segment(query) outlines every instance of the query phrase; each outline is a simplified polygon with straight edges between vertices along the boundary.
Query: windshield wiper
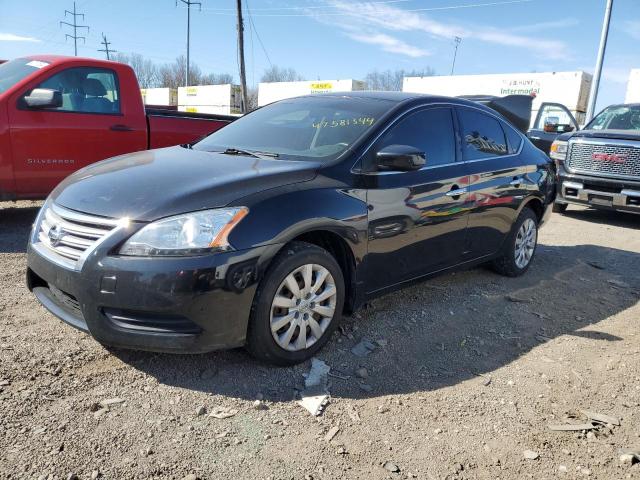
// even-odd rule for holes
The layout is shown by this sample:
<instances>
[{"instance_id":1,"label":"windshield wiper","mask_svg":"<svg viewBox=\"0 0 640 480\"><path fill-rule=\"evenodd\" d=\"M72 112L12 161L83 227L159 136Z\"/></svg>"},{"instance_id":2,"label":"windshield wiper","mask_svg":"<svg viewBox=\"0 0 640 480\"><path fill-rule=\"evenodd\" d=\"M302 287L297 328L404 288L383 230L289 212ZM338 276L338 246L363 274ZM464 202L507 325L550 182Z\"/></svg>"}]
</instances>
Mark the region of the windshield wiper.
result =
<instances>
[{"instance_id":1,"label":"windshield wiper","mask_svg":"<svg viewBox=\"0 0 640 480\"><path fill-rule=\"evenodd\" d=\"M233 148L228 148L219 153L230 155L244 155L262 159L273 158L278 158L280 154L270 152L266 152Z\"/></svg>"}]
</instances>

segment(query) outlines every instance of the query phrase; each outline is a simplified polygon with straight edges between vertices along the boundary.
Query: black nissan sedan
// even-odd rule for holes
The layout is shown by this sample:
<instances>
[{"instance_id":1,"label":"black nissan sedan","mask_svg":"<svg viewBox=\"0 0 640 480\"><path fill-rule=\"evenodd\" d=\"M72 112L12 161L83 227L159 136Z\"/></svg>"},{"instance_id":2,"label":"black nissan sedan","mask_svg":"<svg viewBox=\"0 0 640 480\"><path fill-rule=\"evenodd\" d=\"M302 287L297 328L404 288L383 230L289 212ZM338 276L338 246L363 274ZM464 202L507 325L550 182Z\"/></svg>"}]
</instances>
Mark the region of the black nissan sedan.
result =
<instances>
[{"instance_id":1,"label":"black nissan sedan","mask_svg":"<svg viewBox=\"0 0 640 480\"><path fill-rule=\"evenodd\" d=\"M292 364L310 358L327 342L344 312L350 312L371 298L444 271L486 263L503 275L518 276L528 270L535 253L538 229L546 219L555 196L554 171L550 160L496 110L467 100L400 93L357 92L306 96L277 102L246 115L198 143L130 154L100 162L71 175L53 191L37 216L28 246L27 286L50 312L106 345L156 351L190 353L245 346L259 359L278 364Z\"/></svg>"}]
</instances>

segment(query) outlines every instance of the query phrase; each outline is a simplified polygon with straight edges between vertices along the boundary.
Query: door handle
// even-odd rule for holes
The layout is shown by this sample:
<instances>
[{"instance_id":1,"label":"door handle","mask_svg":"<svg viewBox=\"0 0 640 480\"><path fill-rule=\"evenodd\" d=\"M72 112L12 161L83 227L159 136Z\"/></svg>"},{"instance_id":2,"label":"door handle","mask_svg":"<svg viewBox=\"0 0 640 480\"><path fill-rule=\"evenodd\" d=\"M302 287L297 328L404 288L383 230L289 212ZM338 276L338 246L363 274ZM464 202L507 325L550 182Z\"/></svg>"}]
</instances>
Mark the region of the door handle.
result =
<instances>
[{"instance_id":1,"label":"door handle","mask_svg":"<svg viewBox=\"0 0 640 480\"><path fill-rule=\"evenodd\" d=\"M517 177L510 181L509 185L514 186L520 186L522 182L522 179L518 177Z\"/></svg>"},{"instance_id":2,"label":"door handle","mask_svg":"<svg viewBox=\"0 0 640 480\"><path fill-rule=\"evenodd\" d=\"M463 194L468 192L468 189L465 187L461 188L455 188L446 193L445 195L451 197L458 197L462 195Z\"/></svg>"},{"instance_id":3,"label":"door handle","mask_svg":"<svg viewBox=\"0 0 640 480\"><path fill-rule=\"evenodd\" d=\"M529 139L532 140L541 140L541 137L535 136L529 136Z\"/></svg>"},{"instance_id":4,"label":"door handle","mask_svg":"<svg viewBox=\"0 0 640 480\"><path fill-rule=\"evenodd\" d=\"M110 126L110 130L115 131L120 131L124 132L133 131L133 128L127 125L121 124L117 124Z\"/></svg>"}]
</instances>

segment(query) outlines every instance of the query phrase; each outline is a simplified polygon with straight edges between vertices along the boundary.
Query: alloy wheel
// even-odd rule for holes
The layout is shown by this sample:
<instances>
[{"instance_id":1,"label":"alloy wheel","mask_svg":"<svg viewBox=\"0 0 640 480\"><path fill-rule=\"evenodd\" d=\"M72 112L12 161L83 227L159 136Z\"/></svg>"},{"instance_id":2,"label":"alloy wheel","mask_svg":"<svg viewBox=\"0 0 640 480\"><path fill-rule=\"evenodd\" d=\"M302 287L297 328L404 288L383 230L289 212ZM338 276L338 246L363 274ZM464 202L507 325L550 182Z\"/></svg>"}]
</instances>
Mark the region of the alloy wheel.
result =
<instances>
[{"instance_id":1,"label":"alloy wheel","mask_svg":"<svg viewBox=\"0 0 640 480\"><path fill-rule=\"evenodd\" d=\"M523 269L529 264L535 250L537 238L537 228L535 223L531 218L527 218L523 223L518 231L515 241L515 263L518 268Z\"/></svg>"},{"instance_id":2,"label":"alloy wheel","mask_svg":"<svg viewBox=\"0 0 640 480\"><path fill-rule=\"evenodd\" d=\"M321 338L329 326L334 316L337 298L337 291L334 280L329 270L319 264L305 264L290 272L280 284L272 301L270 313L270 327L273 338L280 347L288 351L299 351L309 348Z\"/></svg>"}]
</instances>

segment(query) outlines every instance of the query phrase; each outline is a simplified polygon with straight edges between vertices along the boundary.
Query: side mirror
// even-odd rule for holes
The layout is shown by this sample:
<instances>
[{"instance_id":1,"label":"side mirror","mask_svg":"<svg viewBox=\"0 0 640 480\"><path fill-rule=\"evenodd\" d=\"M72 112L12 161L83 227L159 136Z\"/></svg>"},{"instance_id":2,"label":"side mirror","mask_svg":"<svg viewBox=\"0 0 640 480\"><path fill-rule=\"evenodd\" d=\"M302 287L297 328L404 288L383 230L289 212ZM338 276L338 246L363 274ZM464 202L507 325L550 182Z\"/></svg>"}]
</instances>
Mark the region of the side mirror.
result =
<instances>
[{"instance_id":1,"label":"side mirror","mask_svg":"<svg viewBox=\"0 0 640 480\"><path fill-rule=\"evenodd\" d=\"M62 95L60 91L51 89L41 88L36 88L31 91L30 94L24 97L24 101L29 108L37 109L58 108L62 106Z\"/></svg>"},{"instance_id":2,"label":"side mirror","mask_svg":"<svg viewBox=\"0 0 640 480\"><path fill-rule=\"evenodd\" d=\"M544 126L544 130L545 132L554 133L558 131L559 122L559 118L557 117L548 117L545 119Z\"/></svg>"},{"instance_id":3,"label":"side mirror","mask_svg":"<svg viewBox=\"0 0 640 480\"><path fill-rule=\"evenodd\" d=\"M415 147L404 145L390 145L377 152L376 157L378 167L384 170L407 171L417 170L423 167L426 163L426 154Z\"/></svg>"}]
</instances>

